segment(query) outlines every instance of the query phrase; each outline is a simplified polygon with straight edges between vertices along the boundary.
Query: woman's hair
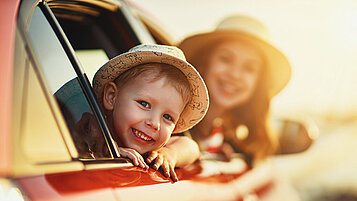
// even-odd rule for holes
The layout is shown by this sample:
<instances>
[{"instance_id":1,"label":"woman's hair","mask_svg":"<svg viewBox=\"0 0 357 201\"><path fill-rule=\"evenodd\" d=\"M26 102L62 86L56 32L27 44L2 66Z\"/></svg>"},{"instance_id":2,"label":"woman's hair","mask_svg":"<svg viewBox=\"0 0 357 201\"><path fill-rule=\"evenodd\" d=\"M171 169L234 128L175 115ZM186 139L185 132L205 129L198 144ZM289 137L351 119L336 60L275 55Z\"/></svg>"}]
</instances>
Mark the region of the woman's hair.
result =
<instances>
[{"instance_id":1,"label":"woman's hair","mask_svg":"<svg viewBox=\"0 0 357 201\"><path fill-rule=\"evenodd\" d=\"M114 81L119 89L129 81L134 79L140 75L145 74L147 79L150 79L151 82L154 82L162 78L166 78L165 84L169 84L174 87L181 96L185 105L189 102L192 97L191 92L191 86L183 72L177 68L173 66L168 64L158 63L145 63L147 64L142 64L134 67L126 71L118 76Z\"/></svg>"},{"instance_id":2,"label":"woman's hair","mask_svg":"<svg viewBox=\"0 0 357 201\"><path fill-rule=\"evenodd\" d=\"M267 87L267 80L266 71L267 69L265 65L258 80L257 86L250 100L243 105L238 106L232 109L223 116L223 129L226 142L232 145L235 151L244 153L247 157L255 160L259 159L263 159L277 151L278 143L276 135L273 135L270 129L268 120L269 114L270 100ZM201 75L205 78L206 73L209 60L215 47L216 47L224 41L215 41L201 50L199 55L195 55L191 58L187 58L190 63L197 68ZM238 139L236 135L236 128L241 125L247 126L249 133L245 139Z\"/></svg>"}]
</instances>

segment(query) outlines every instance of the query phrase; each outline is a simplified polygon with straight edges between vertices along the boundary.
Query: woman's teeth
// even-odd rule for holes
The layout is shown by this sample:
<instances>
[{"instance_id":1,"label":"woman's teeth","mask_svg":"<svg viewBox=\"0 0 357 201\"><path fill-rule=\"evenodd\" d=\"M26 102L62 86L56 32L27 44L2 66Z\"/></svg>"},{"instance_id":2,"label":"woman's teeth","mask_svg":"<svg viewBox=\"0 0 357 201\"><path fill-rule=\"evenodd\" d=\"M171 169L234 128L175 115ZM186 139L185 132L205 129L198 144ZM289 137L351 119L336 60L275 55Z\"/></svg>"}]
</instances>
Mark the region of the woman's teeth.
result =
<instances>
[{"instance_id":1,"label":"woman's teeth","mask_svg":"<svg viewBox=\"0 0 357 201\"><path fill-rule=\"evenodd\" d=\"M237 88L235 86L227 85L229 84L225 84L221 85L224 90L230 93L232 93L236 92Z\"/></svg>"},{"instance_id":2,"label":"woman's teeth","mask_svg":"<svg viewBox=\"0 0 357 201\"><path fill-rule=\"evenodd\" d=\"M135 136L146 141L149 141L154 140L152 138L137 130L133 128L133 130L132 128L134 135L135 133Z\"/></svg>"}]
</instances>

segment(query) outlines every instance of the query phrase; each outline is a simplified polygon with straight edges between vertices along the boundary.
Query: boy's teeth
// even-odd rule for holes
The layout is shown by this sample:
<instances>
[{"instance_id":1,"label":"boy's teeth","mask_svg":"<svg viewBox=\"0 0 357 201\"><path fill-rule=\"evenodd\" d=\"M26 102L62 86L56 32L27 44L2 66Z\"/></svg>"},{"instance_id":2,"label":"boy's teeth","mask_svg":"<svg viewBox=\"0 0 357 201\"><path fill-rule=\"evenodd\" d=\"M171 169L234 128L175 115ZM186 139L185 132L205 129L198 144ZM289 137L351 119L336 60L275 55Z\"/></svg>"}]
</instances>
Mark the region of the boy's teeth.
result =
<instances>
[{"instance_id":1,"label":"boy's teeth","mask_svg":"<svg viewBox=\"0 0 357 201\"><path fill-rule=\"evenodd\" d=\"M132 129L134 134L136 134L134 135L146 141L151 141L152 139L152 138L146 135L135 129Z\"/></svg>"}]
</instances>

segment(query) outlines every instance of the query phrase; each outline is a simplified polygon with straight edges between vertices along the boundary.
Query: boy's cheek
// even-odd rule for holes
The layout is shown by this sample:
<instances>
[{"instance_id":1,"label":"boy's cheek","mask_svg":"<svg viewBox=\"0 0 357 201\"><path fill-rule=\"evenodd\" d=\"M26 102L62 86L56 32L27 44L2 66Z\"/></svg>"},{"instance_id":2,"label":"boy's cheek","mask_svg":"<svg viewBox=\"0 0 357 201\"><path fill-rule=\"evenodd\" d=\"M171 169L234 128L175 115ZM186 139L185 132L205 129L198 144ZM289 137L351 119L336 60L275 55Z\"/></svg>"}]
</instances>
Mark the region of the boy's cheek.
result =
<instances>
[{"instance_id":1,"label":"boy's cheek","mask_svg":"<svg viewBox=\"0 0 357 201\"><path fill-rule=\"evenodd\" d=\"M171 129L166 132L164 138L163 136L164 140L163 139L164 142L163 144L162 147L166 145L170 139L172 133L174 129L173 127L172 129Z\"/></svg>"},{"instance_id":2,"label":"boy's cheek","mask_svg":"<svg viewBox=\"0 0 357 201\"><path fill-rule=\"evenodd\" d=\"M157 150L165 146L169 140L171 135L172 130L173 132L173 127L172 129L170 128L171 129L166 128L164 131L162 127L159 133L159 137L156 142Z\"/></svg>"}]
</instances>

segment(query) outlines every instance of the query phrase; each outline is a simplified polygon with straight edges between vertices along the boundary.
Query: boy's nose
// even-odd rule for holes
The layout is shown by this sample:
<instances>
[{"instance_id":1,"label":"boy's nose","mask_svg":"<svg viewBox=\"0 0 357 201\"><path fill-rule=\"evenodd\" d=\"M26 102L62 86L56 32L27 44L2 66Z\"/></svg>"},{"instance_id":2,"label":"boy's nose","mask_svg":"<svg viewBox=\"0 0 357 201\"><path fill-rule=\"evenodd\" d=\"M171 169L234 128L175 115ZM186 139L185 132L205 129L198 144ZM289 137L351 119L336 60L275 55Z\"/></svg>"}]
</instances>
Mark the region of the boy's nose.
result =
<instances>
[{"instance_id":1,"label":"boy's nose","mask_svg":"<svg viewBox=\"0 0 357 201\"><path fill-rule=\"evenodd\" d=\"M152 119L147 119L145 122L146 125L156 131L158 131L160 126L160 124L158 120Z\"/></svg>"}]
</instances>

